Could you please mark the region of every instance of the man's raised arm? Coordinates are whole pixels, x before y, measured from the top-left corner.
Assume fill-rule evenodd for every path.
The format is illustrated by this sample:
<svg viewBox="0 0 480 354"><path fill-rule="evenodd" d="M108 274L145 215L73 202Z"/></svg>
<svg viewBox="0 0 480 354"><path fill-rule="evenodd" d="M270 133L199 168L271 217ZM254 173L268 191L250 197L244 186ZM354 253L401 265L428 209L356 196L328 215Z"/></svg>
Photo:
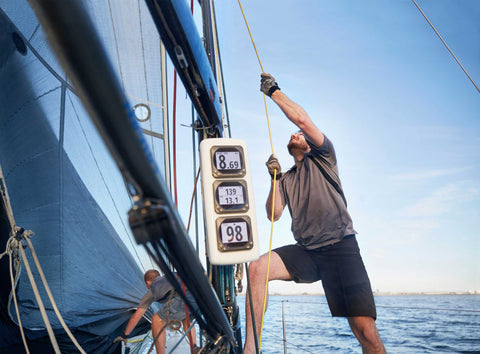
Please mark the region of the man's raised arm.
<svg viewBox="0 0 480 354"><path fill-rule="evenodd" d="M301 130L311 143L318 147L322 146L324 141L324 136L320 129L316 127L308 115L302 107L293 101L281 91L274 77L271 74L261 73L261 91L271 98L281 109L290 121L291 121Z"/></svg>

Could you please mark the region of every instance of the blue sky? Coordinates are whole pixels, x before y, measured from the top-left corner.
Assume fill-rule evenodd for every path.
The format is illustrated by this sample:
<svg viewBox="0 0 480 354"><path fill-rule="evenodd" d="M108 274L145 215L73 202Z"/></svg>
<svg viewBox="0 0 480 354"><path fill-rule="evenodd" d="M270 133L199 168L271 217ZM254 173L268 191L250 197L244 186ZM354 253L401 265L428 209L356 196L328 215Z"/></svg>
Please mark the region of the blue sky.
<svg viewBox="0 0 480 354"><path fill-rule="evenodd" d="M242 2L264 69L275 76L284 93L304 107L315 123L334 143L338 158L340 174L364 260L374 288L382 292L413 291L455 291L480 290L480 245L477 222L480 218L480 94L451 56L413 3L407 0L385 1L264 0ZM232 137L245 140L249 150L256 204L261 253L268 252L270 228L263 206L271 183L264 164L271 152L263 98L259 90L260 67L243 20L237 1L216 1L216 10ZM480 82L480 3L474 0L417 0L419 4L478 86ZM286 149L289 136L296 129L272 102L268 103L274 149L285 171L294 163ZM293 242L288 213L286 209L281 220L274 224L273 248ZM181 191L180 211L186 221L191 188ZM188 162L191 147L182 143L179 152L180 160ZM317 292L322 290L318 284L294 287L295 291ZM180 129L179 141L187 142L191 133L188 129ZM190 124L189 107L179 119L182 124ZM273 283L272 291L287 291L284 283ZM180 185L191 185L191 174L187 173Z"/></svg>

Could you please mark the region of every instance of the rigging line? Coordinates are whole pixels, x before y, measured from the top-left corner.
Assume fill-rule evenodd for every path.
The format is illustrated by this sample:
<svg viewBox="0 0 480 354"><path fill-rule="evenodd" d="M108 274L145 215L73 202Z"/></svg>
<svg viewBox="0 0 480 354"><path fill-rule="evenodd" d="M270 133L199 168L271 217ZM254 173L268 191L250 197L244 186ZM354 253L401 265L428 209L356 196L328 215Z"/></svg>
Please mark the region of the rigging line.
<svg viewBox="0 0 480 354"><path fill-rule="evenodd" d="M27 258L22 246L20 245L19 249L21 257L23 262L33 291L43 320L52 345L56 353L61 353L57 342L51 325L46 312L45 307L41 298L34 278Z"/></svg>
<svg viewBox="0 0 480 354"><path fill-rule="evenodd" d="M140 38L142 50L142 55L144 71L145 88L147 97L147 100L150 100L149 95L146 64L145 55L144 41L143 36L143 29L141 13L140 0L138 0L137 5L138 3L138 12L140 28ZM154 141L154 139L152 135L151 137L151 142L152 152L154 160L156 160ZM149 117L149 121L150 131L153 131L152 121L152 117Z"/></svg>
<svg viewBox="0 0 480 354"><path fill-rule="evenodd" d="M10 202L8 192L1 165L0 163L0 190L2 205L7 215L7 217L10 225L11 235L9 239L7 240L5 252L0 255L0 259L8 253L9 259L9 267L11 283L11 291L9 297L13 297L17 319L26 353L29 354L29 350L20 316L18 303L16 297L15 284L17 283L20 272L20 263L18 257L18 250L16 256L16 273L13 277L13 257L12 255L15 249L23 246L14 238L15 221L12 208ZM8 306L8 311L10 307L10 300Z"/></svg>
<svg viewBox="0 0 480 354"><path fill-rule="evenodd" d="M251 41L253 45L257 58L261 68L262 72L264 72L263 66L260 59L256 46L247 21L242 5L240 0L238 0L238 3L240 7L248 32L250 36Z"/></svg>
<svg viewBox="0 0 480 354"><path fill-rule="evenodd" d="M4 17L8 19L9 23L22 38L29 49L34 55L49 72L61 83L66 84L71 91L75 92L73 87L53 69L53 67L49 65L47 61L38 53L30 41L40 25L38 24L30 39L27 39L23 34L21 30L12 22L0 7L0 12Z"/></svg>
<svg viewBox="0 0 480 354"><path fill-rule="evenodd" d="M197 193L195 193L193 198L195 209L195 234L196 246L197 256L199 252L199 241L198 214L198 202ZM194 147L196 146L196 141L195 137L196 133L195 129L192 129L192 146L193 164L192 169L193 167L193 174L195 179L195 171L197 164L196 155L196 151ZM192 124L192 128L195 124L194 106L191 102L191 110ZM198 182L195 182L195 186L196 184ZM187 234L188 232L188 227L187 229Z"/></svg>
<svg viewBox="0 0 480 354"><path fill-rule="evenodd" d="M277 172L275 168L274 173L273 187L272 194L272 207L270 241L268 255L267 271L264 298L262 314L262 318L260 332L259 344L258 351L261 352L261 346L263 326L266 307L268 287L271 256L273 235L274 217L274 210L275 200ZM253 46L255 50L256 55L261 68L262 72L264 72L263 66L262 64L252 35L240 0L237 0L242 13L243 18L247 28ZM274 154L274 150L270 124L266 99L265 93L263 96L264 100L268 129L272 154Z"/></svg>
<svg viewBox="0 0 480 354"><path fill-rule="evenodd" d="M444 45L453 57L457 63L470 80L480 94L480 90L479 88L471 77L466 70L462 65L453 52L449 47L442 37L431 22L430 21L426 15L419 6L415 0L412 0L415 5L420 12L440 39Z"/></svg>
<svg viewBox="0 0 480 354"><path fill-rule="evenodd" d="M87 354L82 348L73 335L65 322L57 306L46 279L42 268L39 261L32 243L29 239L28 235L25 235L24 239L26 241L31 253L33 259L36 266L44 287L53 309L57 317L63 328L76 347L82 354Z"/></svg>
<svg viewBox="0 0 480 354"><path fill-rule="evenodd" d="M108 0L108 4L110 17L113 30L114 39L117 57L118 63L118 68L119 70L122 87L125 92L125 87L123 79L123 75L121 65L117 36L116 37L117 32L115 26L113 16L111 5L111 1L109 0Z"/></svg>
<svg viewBox="0 0 480 354"><path fill-rule="evenodd" d="M189 232L192 214L193 206L196 195L196 191L198 181L200 174L201 169L199 166L195 179L193 191L191 199L190 207L189 216L187 227L187 233ZM197 246L197 250L198 252L198 248Z"/></svg>
<svg viewBox="0 0 480 354"><path fill-rule="evenodd" d="M143 24L142 20L141 11L140 0L137 1L138 8L138 13L140 33L140 39L142 50L143 68L144 72L145 88L147 98L146 102L150 102L147 76L147 72L145 56L144 40L143 33ZM153 133L150 137L152 150L152 154L155 161L156 161L156 157L154 141L154 136ZM152 118L150 115L149 120L150 131L153 132ZM154 267L154 262L150 256L150 263L153 269ZM160 107L163 109L163 106Z"/></svg>
<svg viewBox="0 0 480 354"><path fill-rule="evenodd" d="M272 337L276 337L278 341L285 342L289 345L293 346L305 352L313 354L317 354L315 353L310 351L304 348L289 341L285 340L279 336L273 333L269 332L268 334L272 336Z"/></svg>
<svg viewBox="0 0 480 354"><path fill-rule="evenodd" d="M9 258L9 268L11 284L11 290L9 298L13 297L18 324L21 334L22 339L25 349L26 353L28 354L30 353L24 332L23 327L20 316L18 304L16 296L15 285L17 282L20 270L20 267L17 263L16 268L16 276L13 275L13 265L12 258L13 260L12 254L14 250L19 248L16 245L18 242L13 235L7 240L6 248L5 252L0 255L0 260L4 255L8 254ZM10 301L9 299L8 310L10 307ZM18 263L18 260L15 261ZM12 245L15 244L15 246Z"/></svg>
<svg viewBox="0 0 480 354"><path fill-rule="evenodd" d="M15 225L15 221L12 208L10 202L5 180L2 168L0 163L0 191L3 202L5 209L9 222L11 230L13 230Z"/></svg>
<svg viewBox="0 0 480 354"><path fill-rule="evenodd" d="M218 43L217 34L215 24L216 20L213 9L213 0L210 0L210 15L212 19L211 24L211 29L213 40L213 46L216 74L217 82L217 86L219 94L219 99L222 104L222 126L223 136L225 136L225 113L222 94L222 76L220 70L219 64Z"/></svg>
<svg viewBox="0 0 480 354"><path fill-rule="evenodd" d="M178 340L174 347L169 351L169 354L174 353L175 349L179 346L184 339L187 338L188 334L192 331L196 323L196 319L194 319L191 324L187 331L183 333L182 337ZM180 329L179 331L181 331ZM194 342L193 344L195 344Z"/></svg>
<svg viewBox="0 0 480 354"><path fill-rule="evenodd" d="M251 41L256 53L258 61L260 65L262 72L265 72L262 64L252 35L245 15L240 0L238 0L239 5L249 34L250 36ZM264 99L267 122L269 134L272 153L273 154L274 154L274 150L273 146L272 137L269 118L267 105L266 98L265 94L263 95Z"/></svg>
<svg viewBox="0 0 480 354"><path fill-rule="evenodd" d="M273 187L272 195L271 220L271 225L270 240L268 256L267 270L266 279L264 299L263 305L261 325L260 331L259 346L258 352L261 352L262 334L267 300L268 292L269 272L270 268L271 254L273 235L274 214L275 200L276 184L277 172L275 168L274 172Z"/></svg>
<svg viewBox="0 0 480 354"><path fill-rule="evenodd" d="M64 216L65 188L64 171L65 173L64 163L65 149L64 151L65 128L65 116L66 86L62 83L61 91L59 124L58 149L58 199L59 203L58 208L58 217L60 222L58 224L58 234L62 236L65 228L63 222ZM61 256L59 260L60 281L60 285L63 289L64 281L64 260ZM64 243L60 241L58 246L62 255L64 250ZM61 292L60 297L62 303L65 303L65 294Z"/></svg>
<svg viewBox="0 0 480 354"><path fill-rule="evenodd" d="M256 328L254 312L252 298L250 283L249 271L247 262L246 264L245 262L245 266L247 278L247 293L250 306L250 313L254 338L256 354L259 354L258 338Z"/></svg>
<svg viewBox="0 0 480 354"><path fill-rule="evenodd" d="M220 69L220 75L221 79L224 103L226 120L227 120L227 125L229 136L230 139L231 137L231 130L229 117L227 99L223 69L222 65L221 54L219 44L218 47L218 62ZM214 15L214 19L213 23L214 25L215 35L217 38L217 42L218 40L218 36L217 23L215 15L215 6L213 0L212 3L212 10Z"/></svg>
<svg viewBox="0 0 480 354"><path fill-rule="evenodd" d="M112 202L117 215L123 227L128 239L137 258L144 272L145 268L142 262L135 246L121 215L115 200L114 199L112 194L96 158L92 147L89 141L85 130L82 124L79 116L75 108L75 106L70 95L68 95L69 99L78 122L83 135L86 141L95 164L100 175L103 183Z"/></svg>
<svg viewBox="0 0 480 354"><path fill-rule="evenodd" d="M177 187L177 183L176 148L176 107L177 85L177 72L174 68L174 77L173 100L172 123L173 126L172 129L173 140L172 138L173 159L173 163L174 193L174 198L175 206L178 210Z"/></svg>

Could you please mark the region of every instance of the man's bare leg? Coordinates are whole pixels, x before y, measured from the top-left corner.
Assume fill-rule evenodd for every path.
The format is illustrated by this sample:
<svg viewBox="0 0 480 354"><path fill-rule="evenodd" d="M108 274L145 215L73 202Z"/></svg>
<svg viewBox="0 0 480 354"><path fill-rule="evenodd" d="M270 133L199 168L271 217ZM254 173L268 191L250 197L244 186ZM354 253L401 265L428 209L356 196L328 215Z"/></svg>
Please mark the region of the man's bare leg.
<svg viewBox="0 0 480 354"><path fill-rule="evenodd" d="M152 335L154 339L157 338L155 342L155 348L157 353L160 354L165 354L166 336L166 332L164 328L165 322L157 315L159 314L155 314L152 318ZM163 332L159 335L158 335L162 330L163 328Z"/></svg>
<svg viewBox="0 0 480 354"><path fill-rule="evenodd" d="M355 317L348 317L348 321L352 330L352 331L360 343L361 344L363 353L386 353L386 351L381 340L373 318L366 316L357 316Z"/></svg>
<svg viewBox="0 0 480 354"><path fill-rule="evenodd" d="M252 294L252 299L254 312L255 324L258 339L259 336L262 316L263 304L265 293L265 287L267 272L268 254L264 254L257 260L250 263L249 267L250 287ZM271 252L269 281L274 280L292 280L280 257L275 252ZM244 349L244 354L256 353L254 336L251 316L251 312L249 295L247 293L246 300L246 306L245 310L246 314L246 337Z"/></svg>

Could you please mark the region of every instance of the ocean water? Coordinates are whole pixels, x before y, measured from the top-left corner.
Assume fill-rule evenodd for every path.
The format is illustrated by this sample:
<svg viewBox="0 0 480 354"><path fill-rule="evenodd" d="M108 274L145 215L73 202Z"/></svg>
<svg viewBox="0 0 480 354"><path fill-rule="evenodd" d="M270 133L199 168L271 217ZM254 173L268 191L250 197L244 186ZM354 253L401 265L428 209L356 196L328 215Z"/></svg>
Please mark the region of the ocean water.
<svg viewBox="0 0 480 354"><path fill-rule="evenodd" d="M480 295L400 295L398 296L376 296L377 314L377 327L388 353L480 353ZM361 348L350 330L347 320L343 318L332 318L325 297L321 296L270 296L268 308L265 318L261 346L262 353L284 353L282 315L282 304L283 302L287 353L361 353ZM245 297L241 296L238 300L244 320L244 303ZM246 332L243 327L242 334Z"/></svg>

